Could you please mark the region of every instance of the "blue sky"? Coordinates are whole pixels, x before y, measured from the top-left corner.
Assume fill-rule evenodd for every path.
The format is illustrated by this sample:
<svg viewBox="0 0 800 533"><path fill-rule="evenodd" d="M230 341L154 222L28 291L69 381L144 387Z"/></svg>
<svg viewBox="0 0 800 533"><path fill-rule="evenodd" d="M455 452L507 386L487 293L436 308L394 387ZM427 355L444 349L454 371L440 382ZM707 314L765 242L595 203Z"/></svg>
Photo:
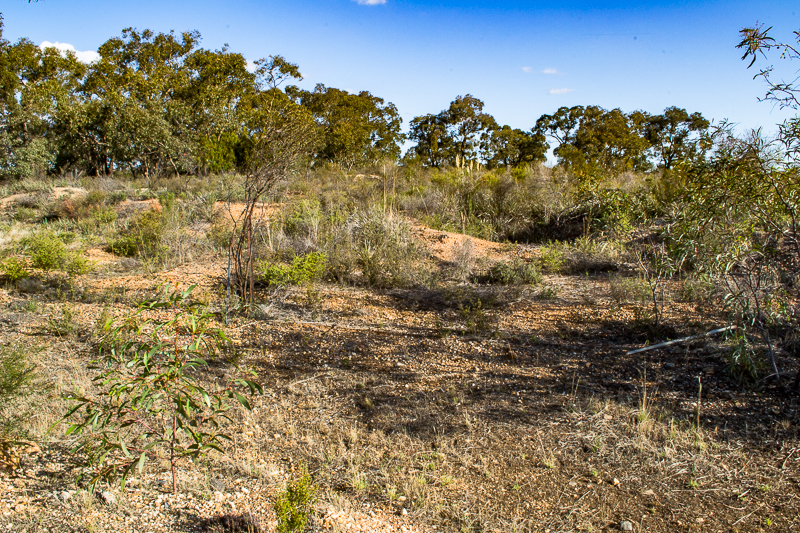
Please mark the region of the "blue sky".
<svg viewBox="0 0 800 533"><path fill-rule="evenodd" d="M761 21L774 27L774 36L789 41L792 30L800 29L800 4L786 1L754 2L693 1L651 2L608 1L592 2L485 1L353 0L242 0L231 3L192 1L43 0L30 4L24 0L4 1L4 37L14 42L24 36L39 44L45 41L67 43L79 51L91 51L129 26L157 31L199 30L204 48L217 49L225 43L251 60L277 53L298 64L305 78L300 85L309 89L318 83L351 91L366 90L396 104L407 125L414 116L442 111L456 96L468 93L480 98L499 123L529 130L541 114L554 112L560 106L589 105L659 113L672 104L716 120L726 119L740 124L740 129L762 127L769 132L790 113L757 101L766 89L740 59L738 30ZM793 77L800 65L784 65L787 77Z"/></svg>

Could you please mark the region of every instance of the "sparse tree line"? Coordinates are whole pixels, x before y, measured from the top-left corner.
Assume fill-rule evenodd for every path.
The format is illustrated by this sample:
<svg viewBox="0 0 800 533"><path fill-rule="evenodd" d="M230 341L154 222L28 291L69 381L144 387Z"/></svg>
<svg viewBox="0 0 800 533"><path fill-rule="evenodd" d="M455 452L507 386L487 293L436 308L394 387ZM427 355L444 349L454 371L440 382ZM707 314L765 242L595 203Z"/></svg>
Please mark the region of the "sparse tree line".
<svg viewBox="0 0 800 533"><path fill-rule="evenodd" d="M107 175L116 170L147 178L176 174L198 175L246 170L248 156L268 114L292 117L292 125L309 136L307 163L331 162L348 169L380 161L401 159L401 147L406 140L414 143L402 161L436 168L482 166L492 169L544 161L551 145L560 164L585 174L672 168L677 161L702 154L697 142L710 125L701 115L670 106L661 116L638 111L629 113L592 106L562 107L551 115L543 115L528 132L500 124L484 110L484 102L471 95L459 96L443 111L414 118L405 134L395 105L365 91L356 94L319 84L310 92L289 83L302 78L298 67L278 55L257 61L251 69L243 56L226 48L213 51L201 48L198 32L160 34L128 28L99 47L99 60L87 65L53 48L41 49L26 38L13 44L3 39L0 26L0 177L10 180L32 175L82 172L91 175Z"/></svg>

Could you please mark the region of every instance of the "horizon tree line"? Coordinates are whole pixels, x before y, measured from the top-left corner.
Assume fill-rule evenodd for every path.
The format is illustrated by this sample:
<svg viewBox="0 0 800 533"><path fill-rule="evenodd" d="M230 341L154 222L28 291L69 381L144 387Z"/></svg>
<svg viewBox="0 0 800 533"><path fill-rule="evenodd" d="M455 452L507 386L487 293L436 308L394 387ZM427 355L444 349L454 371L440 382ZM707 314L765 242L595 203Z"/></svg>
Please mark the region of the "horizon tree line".
<svg viewBox="0 0 800 533"><path fill-rule="evenodd" d="M201 174L243 171L259 130L258 119L267 109L283 112L311 135L306 164L334 163L348 169L387 160L436 168L482 166L491 169L543 162L551 146L559 164L580 173L669 170L679 161L704 155L699 141L711 125L701 114L670 106L660 115L589 106L562 107L552 114L542 115L528 131L501 124L484 110L485 103L471 94L457 96L445 110L412 118L407 132L402 131L403 121L395 105L364 90L356 94L319 84L310 92L293 84L303 79L298 66L277 55L258 60L251 69L242 54L230 51L227 45L218 50L203 49L199 32L163 33L127 28L98 47L99 59L89 64L81 63L73 53L39 47L25 37L12 44L3 38L0 19L0 179L16 179L33 175L82 172L95 177L121 171L148 178L172 174ZM413 143L404 155L401 148L406 141Z"/></svg>

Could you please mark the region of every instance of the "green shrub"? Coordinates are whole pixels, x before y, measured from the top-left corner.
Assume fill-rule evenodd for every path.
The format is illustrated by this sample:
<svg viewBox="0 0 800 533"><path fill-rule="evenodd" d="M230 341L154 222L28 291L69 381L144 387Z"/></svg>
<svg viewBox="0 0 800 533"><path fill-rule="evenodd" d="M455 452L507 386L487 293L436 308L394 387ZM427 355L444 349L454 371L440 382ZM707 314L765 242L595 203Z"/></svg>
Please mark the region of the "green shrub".
<svg viewBox="0 0 800 533"><path fill-rule="evenodd" d="M277 532L282 533L303 532L309 517L313 510L313 506L316 501L316 491L306 466L301 463L299 473L288 480L284 489L277 495L274 505L277 521Z"/></svg>
<svg viewBox="0 0 800 533"><path fill-rule="evenodd" d="M77 323L75 321L74 312L71 306L67 305L62 305L59 314L53 314L48 320L48 329L51 334L60 337L67 337L76 331L78 327Z"/></svg>
<svg viewBox="0 0 800 533"><path fill-rule="evenodd" d="M66 246L62 240L51 231L42 231L22 240L22 244L26 248L33 267L46 271L55 270L64 265L68 262L69 256Z"/></svg>
<svg viewBox="0 0 800 533"><path fill-rule="evenodd" d="M149 258L156 256L162 252L161 241L165 225L165 221L161 213L154 211L147 211L140 214L131 220L124 226L118 230L117 235L110 243L109 248L112 253L127 257L139 256Z"/></svg>
<svg viewBox="0 0 800 533"><path fill-rule="evenodd" d="M520 258L516 258L511 262L498 262L493 265L486 275L475 279L480 282L506 285L521 284L526 284L535 285L541 283L542 277L535 264L526 262Z"/></svg>
<svg viewBox="0 0 800 533"><path fill-rule="evenodd" d="M27 207L20 206L16 208L14 215L14 219L21 222L28 221L35 219L38 215L38 211L35 209Z"/></svg>
<svg viewBox="0 0 800 533"><path fill-rule="evenodd" d="M550 242L547 246L542 247L540 262L542 270L551 273L559 273L565 268L566 262L564 251L555 243Z"/></svg>
<svg viewBox="0 0 800 533"><path fill-rule="evenodd" d="M325 254L316 252L311 252L307 254L295 256L292 262L289 266L270 264L267 262L263 262L258 266L262 273L261 280L268 285L302 285L320 277L325 270L327 261Z"/></svg>
<svg viewBox="0 0 800 533"><path fill-rule="evenodd" d="M72 252L67 249L65 241L70 242L74 240L76 236L73 232L65 232L58 235L48 230L44 230L20 241L30 258L32 267L48 272L52 270L61 270L71 275L84 274L92 269L91 263L84 258L77 252Z"/></svg>
<svg viewBox="0 0 800 533"><path fill-rule="evenodd" d="M99 225L105 224L109 224L113 222L118 218L118 214L114 208L110 206L98 206L92 210L91 215L93 220Z"/></svg>
<svg viewBox="0 0 800 533"><path fill-rule="evenodd" d="M227 225L218 223L213 223L206 236L211 245L219 249L227 250L231 241L231 238L233 231L231 227Z"/></svg>
<svg viewBox="0 0 800 533"><path fill-rule="evenodd" d="M175 196L174 192L163 192L158 194L158 200L160 205L166 210L172 210L175 204Z"/></svg>
<svg viewBox="0 0 800 533"><path fill-rule="evenodd" d="M26 347L20 343L16 345L7 345L0 348L0 404L25 393L31 388L37 378L37 373L34 366L28 362L28 355Z"/></svg>
<svg viewBox="0 0 800 533"><path fill-rule="evenodd" d="M679 298L681 302L708 302L712 297L716 288L714 283L709 276L695 275L684 281L680 291Z"/></svg>
<svg viewBox="0 0 800 533"><path fill-rule="evenodd" d="M0 268L5 276L10 282L14 283L19 280L30 276L30 272L27 270L25 262L19 259L12 257L1 263L0 264Z"/></svg>
<svg viewBox="0 0 800 533"><path fill-rule="evenodd" d="M498 322L496 317L489 313L487 313L481 300L479 298L476 304L472 305L467 305L460 308L460 313L464 322L464 328L463 333L477 335L493 333L497 333Z"/></svg>
<svg viewBox="0 0 800 533"><path fill-rule="evenodd" d="M765 365L764 357L759 355L742 331L738 329L734 331L731 350L725 356L729 374L733 377L742 381L748 382L756 382Z"/></svg>
<svg viewBox="0 0 800 533"><path fill-rule="evenodd" d="M384 288L419 286L427 283L424 261L425 253L405 222L399 218L387 215L377 210L353 214L345 223L336 230L326 248L329 276L340 282L363 283L373 287ZM361 277L356 275L360 271Z"/></svg>

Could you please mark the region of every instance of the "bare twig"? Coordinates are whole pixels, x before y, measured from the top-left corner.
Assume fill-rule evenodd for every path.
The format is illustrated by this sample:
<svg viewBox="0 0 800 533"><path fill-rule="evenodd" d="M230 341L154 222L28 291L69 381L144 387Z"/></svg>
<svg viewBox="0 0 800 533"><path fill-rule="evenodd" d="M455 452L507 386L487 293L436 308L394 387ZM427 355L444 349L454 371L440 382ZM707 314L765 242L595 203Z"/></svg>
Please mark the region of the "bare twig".
<svg viewBox="0 0 800 533"><path fill-rule="evenodd" d="M734 325L713 330L703 334L694 335L661 343L630 351L629 350L626 355L630 355L647 351L671 345L685 342L709 336L716 334L734 330L738 327Z"/></svg>

